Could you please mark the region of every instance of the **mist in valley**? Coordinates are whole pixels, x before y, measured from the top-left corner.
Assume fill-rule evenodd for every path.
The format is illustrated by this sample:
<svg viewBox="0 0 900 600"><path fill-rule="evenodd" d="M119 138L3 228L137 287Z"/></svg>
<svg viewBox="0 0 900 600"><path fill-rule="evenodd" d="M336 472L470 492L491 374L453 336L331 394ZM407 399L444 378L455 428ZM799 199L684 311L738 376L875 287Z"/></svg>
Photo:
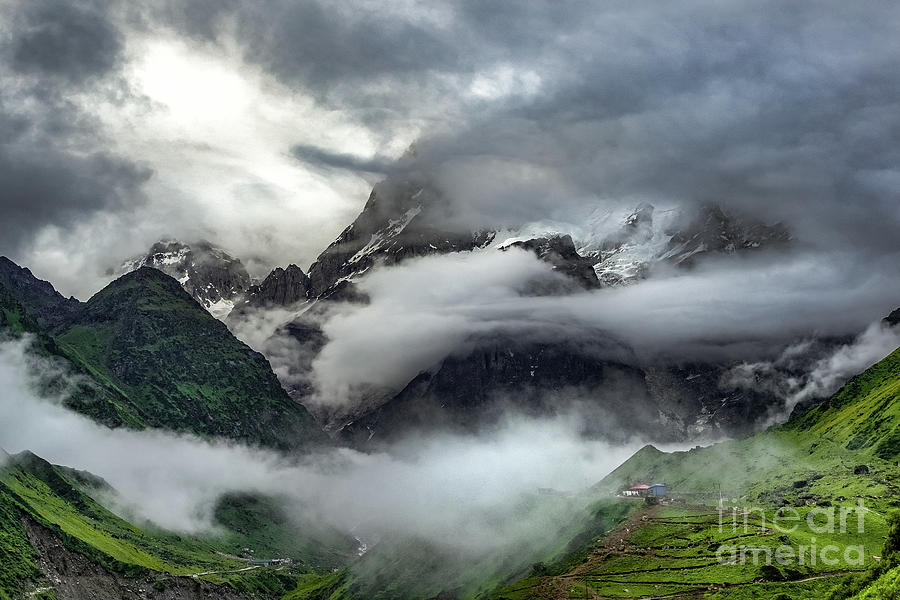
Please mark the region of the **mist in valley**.
<svg viewBox="0 0 900 600"><path fill-rule="evenodd" d="M337 447L306 455L285 455L220 440L208 440L156 430L138 431L106 428L61 406L66 386L55 383L56 392L48 396L39 392L50 373L63 381L70 376L54 361L32 354L29 339L0 341L0 446L10 454L28 450L53 463L88 471L103 478L112 488L91 491L98 499L126 517L182 533L213 537L222 532L214 519L215 504L225 494L244 493L275 498L299 526L311 522L323 523L363 542L374 557L382 540L397 552L399 543L422 544L452 561L459 576L488 557L516 557L523 565L555 543L547 531L564 531L567 525L587 517L590 498L580 495L645 443L642 439L615 446L601 440L584 440L579 433L578 415L539 420L512 416L490 434L477 437L434 434L397 443L387 451L368 454Z"/></svg>

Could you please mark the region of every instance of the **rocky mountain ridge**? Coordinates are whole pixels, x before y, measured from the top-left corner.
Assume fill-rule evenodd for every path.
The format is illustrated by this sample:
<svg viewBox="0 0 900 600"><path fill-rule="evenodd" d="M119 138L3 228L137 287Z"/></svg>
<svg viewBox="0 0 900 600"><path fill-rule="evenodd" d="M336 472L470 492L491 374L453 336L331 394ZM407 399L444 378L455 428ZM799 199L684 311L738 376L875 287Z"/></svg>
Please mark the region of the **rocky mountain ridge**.
<svg viewBox="0 0 900 600"><path fill-rule="evenodd" d="M151 427L238 440L250 444L282 449L309 448L329 442L323 432L301 404L289 398L265 358L234 337L225 325L201 307L175 280L158 269L144 266L117 279L84 303L46 293L35 295L35 288L47 292L45 282L24 277L25 270L17 271L19 278L6 284L0 282L0 330L17 337L29 333L34 339L34 350L59 368L45 369L50 377L58 371L75 375L73 388L63 401L68 407L109 426L139 429ZM66 316L48 330L30 315L45 311ZM48 297L54 300L56 309L48 304Z"/></svg>
<svg viewBox="0 0 900 600"><path fill-rule="evenodd" d="M81 303L73 297L65 298L48 282L35 277L28 268L21 267L6 257L0 255L0 287L6 288L16 299L20 303L29 307L30 314L41 326L52 330L58 328L74 315L79 309Z"/></svg>
<svg viewBox="0 0 900 600"><path fill-rule="evenodd" d="M274 269L264 283L250 290L244 306L251 308L276 305L283 306L329 298L359 300L351 284L377 264L392 265L413 257L467 251L492 245L499 250L517 246L531 251L585 288L608 287L642 280L656 264L665 264L689 268L704 256L728 254L783 247L793 239L787 227L780 223L768 224L751 216L731 214L714 204L659 210L649 203L642 203L625 214L595 209L581 226L560 222L536 222L525 225L514 231L491 229L460 231L449 230L441 225L439 208L444 199L441 193L426 181L387 179L375 185L360 214L315 260L306 274L296 265ZM285 284L287 271L293 283ZM279 282L288 288L277 292Z"/></svg>
<svg viewBox="0 0 900 600"><path fill-rule="evenodd" d="M252 283L251 278L241 261L233 257L224 250L205 240L200 240L189 244L174 240L163 240L153 245L147 254L127 261L120 267L119 274L123 275L143 267L150 267L160 270L178 281L195 300L217 318L224 319L251 289Z"/></svg>
<svg viewBox="0 0 900 600"><path fill-rule="evenodd" d="M647 277L652 269L665 265L688 268L707 256L735 254L766 249L783 248L792 241L791 233L783 223L766 223L752 216L729 213L715 204L658 209L645 201L630 211L596 209L590 212L580 224L561 222L536 222L524 225L519 230L504 232L501 247L529 239L569 235L573 239L577 252L592 263L599 279L606 287L637 282Z"/></svg>
<svg viewBox="0 0 900 600"><path fill-rule="evenodd" d="M658 267L690 268L705 256L734 254L781 246L790 242L790 232L781 224L768 225L747 216L731 215L716 206L657 210L647 202L624 214L595 214L580 227L559 223L535 223L514 231L485 231L449 232L440 226L443 195L424 181L387 179L375 186L359 216L321 253L306 275L297 266L274 270L265 283L252 293L241 310L277 306L294 306L302 314L276 331L275 337L291 339L303 361L279 367L279 372L290 372L289 391L301 401L316 393L309 376L315 356L327 343L320 326L332 301L366 302L353 283L377 265L394 265L410 258L463 251L518 248L532 252L572 283L565 289L535 291L540 294L570 293L639 282ZM679 438L741 434L755 428L778 409L780 400L771 394L750 389L722 389L721 380L733 364L648 364L633 358L611 358L583 350L591 344L548 344L539 340L486 339L466 341L467 350L453 353L411 379L402 390L365 390L356 413L323 412L317 416L335 434L352 443L367 443L433 427L470 428L492 423L503 407L548 414L574 404L588 406L587 417L599 422L613 413L640 410L647 419L623 419L624 429L637 422ZM612 393L599 374L618 370L630 373L627 384L634 402L628 406Z"/></svg>

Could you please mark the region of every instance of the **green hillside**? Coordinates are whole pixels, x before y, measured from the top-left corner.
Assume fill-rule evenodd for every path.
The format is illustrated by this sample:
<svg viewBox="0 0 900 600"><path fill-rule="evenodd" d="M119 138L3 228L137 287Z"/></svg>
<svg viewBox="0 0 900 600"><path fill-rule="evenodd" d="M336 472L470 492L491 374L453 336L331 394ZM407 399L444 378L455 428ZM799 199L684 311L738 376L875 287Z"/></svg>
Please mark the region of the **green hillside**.
<svg viewBox="0 0 900 600"><path fill-rule="evenodd" d="M209 583L211 587L225 585L229 590L264 598L278 598L297 587L300 582L328 578L333 568L346 564L352 555L348 543L333 532L328 539L336 545L322 550L313 548L311 538L302 539L303 528L283 522L275 523L267 521L269 515L256 513L254 525L264 530L279 526L286 532L274 546L260 538L258 531L243 532L240 528L231 529L233 522L219 522L219 529L206 538L193 538L166 532L150 527L139 527L115 515L86 493L71 471L54 466L30 453L0 459L6 466L0 466L0 596L3 600L25 597L28 591L46 588L48 597L55 583L46 580L39 565L48 558L39 538L50 538L50 547L60 547L68 557L53 566L65 569L77 559L96 566L94 578L106 585L127 585L129 579L136 586L154 580L159 588L185 585L196 579ZM248 560L231 555L235 548L251 547L258 558L292 558L295 562L288 566L257 567ZM83 565L67 575L77 579L84 570ZM325 565L319 562L324 554L330 558ZM272 501L260 500L270 507Z"/></svg>
<svg viewBox="0 0 900 600"><path fill-rule="evenodd" d="M104 385L119 391L137 409L142 425L230 438L281 449L303 448L326 442L325 436L303 406L293 401L283 390L265 358L235 338L226 327L196 303L175 280L157 270L145 267L118 279L92 297L55 339L62 352Z"/></svg>
<svg viewBox="0 0 900 600"><path fill-rule="evenodd" d="M94 378L91 371L83 365L71 361L68 356L32 315L13 295L4 285L0 282L0 341L5 337L18 339L25 335L30 336L31 343L29 349L36 361L44 361L48 364L37 367L43 394L65 391L63 402L65 406L110 427L123 426L142 428L146 426L146 422L139 409L119 389L107 382ZM66 377L67 373L77 377ZM61 368L41 368L56 366Z"/></svg>
<svg viewBox="0 0 900 600"><path fill-rule="evenodd" d="M884 541L889 535L900 543L900 528L890 529L888 516L900 506L900 363L900 349L852 379L826 403L781 425L747 438L682 452L664 453L651 446L644 447L592 489L596 495L611 495L638 482L665 482L674 502L666 506L644 506L643 501L620 500L639 508L639 512L610 535L593 541L582 550L583 559L572 568L530 575L496 591L493 597L514 600L596 597L609 598L657 597L736 599L846 598L869 586L858 598L900 598L900 569L894 568L900 555L882 556ZM720 564L716 552L737 544L755 548L787 547L807 559L786 564ZM826 517L819 511L845 511L846 531L817 532L806 526L787 533L773 528L773 521L778 509L805 522L808 517L820 525ZM861 562L843 560L839 565L812 564L812 546L834 546L841 553L862 545ZM720 501L725 513L717 511Z"/></svg>
<svg viewBox="0 0 900 600"><path fill-rule="evenodd" d="M58 326L66 322L80 307L80 303L74 298L67 299L57 292L49 282L38 279L26 268L20 267L4 256L0 256L0 287L7 289L5 294L27 309L32 319L43 328L49 331L55 331Z"/></svg>
<svg viewBox="0 0 900 600"><path fill-rule="evenodd" d="M49 285L4 258L0 265L0 332L17 337L27 333L33 336L35 353L65 365L70 371L87 377L77 378L76 388L65 400L65 405L109 426L152 427L233 439L282 450L304 449L328 443L328 439L303 406L293 401L284 391L265 358L235 338L226 326L197 304L174 279L157 270L145 267L117 279L84 304L63 298ZM47 391L51 391L55 382L46 381ZM66 318L53 318L54 310Z"/></svg>
<svg viewBox="0 0 900 600"><path fill-rule="evenodd" d="M900 458L900 391L900 349L864 372L852 378L846 385L827 401L800 418L792 420L784 427L810 439L820 439L839 446L863 456L870 456L889 461Z"/></svg>

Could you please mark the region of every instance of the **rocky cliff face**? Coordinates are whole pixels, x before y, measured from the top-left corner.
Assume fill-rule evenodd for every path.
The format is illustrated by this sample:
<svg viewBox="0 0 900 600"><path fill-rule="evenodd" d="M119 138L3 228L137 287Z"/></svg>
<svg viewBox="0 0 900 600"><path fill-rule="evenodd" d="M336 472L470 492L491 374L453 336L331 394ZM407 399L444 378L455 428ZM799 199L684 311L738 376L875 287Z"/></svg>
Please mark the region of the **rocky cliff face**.
<svg viewBox="0 0 900 600"><path fill-rule="evenodd" d="M552 416L559 414L576 416L581 422L583 435L621 442L632 436L650 436L659 442L739 436L756 430L783 409L782 399L770 390L723 385L723 378L734 365L701 363L679 365L642 363L626 353L595 352L577 344L549 344L493 341L477 346L470 354L448 358L414 378L404 389L373 408L362 411L332 425L339 438L356 447L373 449L409 434L440 430L476 432L489 430L508 415Z"/></svg>
<svg viewBox="0 0 900 600"><path fill-rule="evenodd" d="M437 429L470 430L492 426L507 409L534 415L576 409L585 416L586 432L651 433L658 439L734 435L754 429L777 411L779 399L767 390L725 389L720 385L731 364L646 364L625 351L614 356L596 352L597 345L616 345L604 332L595 332L584 339L553 342L505 338L466 340L465 348L434 364L398 390L362 390L359 409L353 414L319 414L333 433L352 444L367 447L413 432ZM765 224L749 217L727 214L716 206L659 210L645 202L617 219L607 215L581 227L561 223L532 225L515 232L486 231L450 232L440 226L442 195L426 182L389 180L376 185L359 216L321 253L305 277L300 268L277 269L249 297L248 306L292 305L305 299L308 303L302 316L281 328L276 335L291 337L299 347L297 363L281 370L290 373L289 392L301 400L316 392L309 377L314 358L327 342L319 325L331 301L366 302L353 283L378 265L394 265L413 257L472 250L499 251L521 247L550 264L569 284L527 292L543 295L564 294L639 282L661 264L688 268L706 256L752 251L789 243L790 236L785 226Z"/></svg>
<svg viewBox="0 0 900 600"><path fill-rule="evenodd" d="M157 269L176 279L193 298L217 318L225 318L233 308L236 303L240 302L251 287L251 278L240 260L233 257L223 250L204 240L188 244L177 241L161 241L153 245L146 255L127 261L119 271L124 274L145 266Z"/></svg>
<svg viewBox="0 0 900 600"><path fill-rule="evenodd" d="M279 267L273 270L260 284L250 287L247 302L256 306L270 306L274 305L287 306L307 300L310 288L310 279L298 266L291 264L286 269Z"/></svg>
<svg viewBox="0 0 900 600"><path fill-rule="evenodd" d="M502 246L501 249L516 247L531 251L540 259L551 264L554 270L564 275L577 285L585 289L593 289L601 287L601 283L594 269L592 259L581 256L577 251L570 235L536 238L523 241L516 241L506 246Z"/></svg>
<svg viewBox="0 0 900 600"><path fill-rule="evenodd" d="M50 283L36 278L29 269L20 267L6 257L0 256L0 287L6 288L7 292L19 303L29 309L30 316L37 320L41 327L51 330L58 328L78 312L81 303L73 297L67 298L58 293Z"/></svg>
<svg viewBox="0 0 900 600"><path fill-rule="evenodd" d="M882 320L888 325L894 327L900 325L900 308L893 310L887 317Z"/></svg>
<svg viewBox="0 0 900 600"><path fill-rule="evenodd" d="M661 258L682 266L691 266L700 255L708 253L733 254L739 252L777 247L788 243L791 239L790 233L784 225L779 223L768 225L752 218L741 218L726 214L718 205L705 205L689 218L683 228L673 232L666 251Z"/></svg>
<svg viewBox="0 0 900 600"><path fill-rule="evenodd" d="M488 232L455 232L443 230L424 209L440 201L440 194L425 183L410 180L400 181L388 180L375 186L362 212L318 258L309 269L310 298L328 297L342 283L364 274L378 262L389 265L411 257L471 250L486 245L494 236Z"/></svg>

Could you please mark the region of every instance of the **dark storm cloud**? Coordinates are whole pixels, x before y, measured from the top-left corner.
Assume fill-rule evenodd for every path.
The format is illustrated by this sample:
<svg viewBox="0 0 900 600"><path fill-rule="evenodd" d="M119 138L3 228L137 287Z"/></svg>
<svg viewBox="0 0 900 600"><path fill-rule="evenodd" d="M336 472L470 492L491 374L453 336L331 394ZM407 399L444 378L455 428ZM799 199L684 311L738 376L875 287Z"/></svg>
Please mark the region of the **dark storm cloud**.
<svg viewBox="0 0 900 600"><path fill-rule="evenodd" d="M146 169L109 152L98 123L86 113L76 97L90 87L101 87L101 93L121 94L121 85L116 76L122 53L121 36L100 3L42 0L23 3L3 29L0 70L4 83L0 96L0 177L4 189L0 197L0 253L14 255L22 245L33 242L36 232L48 225L68 227L99 211L118 210L140 199L139 187L150 175Z"/></svg>
<svg viewBox="0 0 900 600"><path fill-rule="evenodd" d="M511 207L522 220L535 219L569 201L579 205L589 194L610 198L642 197L679 202L715 202L790 223L804 240L867 244L897 250L894 232L900 220L897 186L900 130L897 28L898 8L883 3L850 9L836 4L751 6L669 3L663 6L586 17L593 35L571 45L562 74L534 102L478 117L455 133L419 144L419 156L455 194L469 222L509 219ZM542 186L526 185L502 195L483 183L502 176L502 161L519 171L523 164L557 174Z"/></svg>
<svg viewBox="0 0 900 600"><path fill-rule="evenodd" d="M898 250L891 234L900 223L900 109L900 49L896 34L900 25L900 7L890 1L848 5L842 2L689 2L612 3L570 2L489 3L466 2L444 5L373 8L368 2L272 2L261 10L255 2L193 3L167 17L180 31L216 40L233 31L245 48L245 57L329 104L355 110L361 123L388 131L406 118L428 121L418 148L419 169L431 172L455 203L462 226L513 225L581 205L590 197L664 200L676 203L714 202L791 224L800 240L846 245L863 242L875 251ZM470 94L478 77L493 78L501 68L534 73L541 81L530 94L504 90L487 102ZM294 151L302 159L345 169L389 173L387 166L302 146Z"/></svg>
<svg viewBox="0 0 900 600"><path fill-rule="evenodd" d="M396 161L382 158L365 159L347 153L331 152L317 147L305 145L295 145L291 150L291 154L298 160L317 168L343 169L361 172L382 174L386 175L397 171Z"/></svg>
<svg viewBox="0 0 900 600"><path fill-rule="evenodd" d="M131 200L137 200L139 192L138 187L149 175L147 171L129 162L99 152L84 157L56 150L50 140L35 144L5 144L0 147L0 179L4 184L0 225L0 253L13 252L20 243L29 241L34 232L47 225L68 226L89 214L103 210L121 209Z"/></svg>
<svg viewBox="0 0 900 600"><path fill-rule="evenodd" d="M276 0L263 6L253 2L212 3L201 1L171 3L164 8L151 10L151 18L160 19L186 34L215 40L222 36L222 24L229 20L235 23L237 36L245 43L246 59L263 65L282 79L292 82L302 82L312 90L324 92L327 86L377 78L383 75L398 77L430 70L452 70L466 53L458 42L441 30L405 19L383 7L365 6L361 3Z"/></svg>
<svg viewBox="0 0 900 600"><path fill-rule="evenodd" d="M16 26L17 36L12 45L12 66L20 72L61 77L74 83L105 74L113 69L120 57L122 42L119 32L109 21L103 11L102 4L95 2L70 2L59 0L40 0L27 3L24 14Z"/></svg>

